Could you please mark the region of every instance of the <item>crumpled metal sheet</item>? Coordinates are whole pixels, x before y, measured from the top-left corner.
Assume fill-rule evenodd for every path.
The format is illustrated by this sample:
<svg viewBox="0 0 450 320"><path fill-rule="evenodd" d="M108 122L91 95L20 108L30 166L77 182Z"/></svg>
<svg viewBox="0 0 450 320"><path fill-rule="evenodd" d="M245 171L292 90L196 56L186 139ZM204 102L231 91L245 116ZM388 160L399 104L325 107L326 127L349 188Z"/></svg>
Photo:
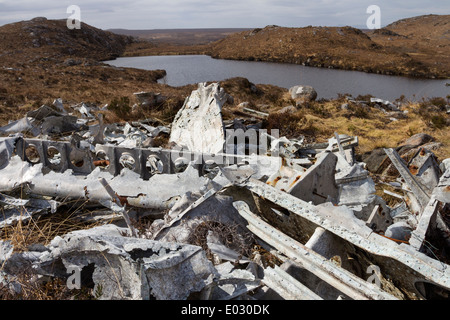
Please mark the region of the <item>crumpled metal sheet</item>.
<svg viewBox="0 0 450 320"><path fill-rule="evenodd" d="M212 284L202 292L202 298L209 300L230 300L238 297L248 292L256 289L262 285L261 280L256 277L249 271L241 269L235 268L231 262L225 262L215 267L218 273L218 276Z"/></svg>
<svg viewBox="0 0 450 320"><path fill-rule="evenodd" d="M105 179L122 200L126 204L140 208L169 208L184 194L189 191L199 191L206 192L210 179L200 176L198 170L190 166L183 172L176 174L156 174L144 181L138 173L125 168L116 176L98 167L91 171L84 152L80 151L79 158L86 160L84 164L88 175L75 175L72 169L64 170L63 165L68 165L66 161L59 165L61 172L49 171L44 165L47 161L33 164L23 160L18 156L9 157L9 161L0 170L0 192L11 191L21 186L27 186L26 190L37 195L75 199L84 199L96 202L111 200L99 181L100 177ZM4 140L1 146L0 154L11 155L13 148L9 140ZM67 147L60 149L63 157L67 153L74 153L77 149ZM39 147L38 150L44 159L44 147Z"/></svg>
<svg viewBox="0 0 450 320"><path fill-rule="evenodd" d="M8 124L4 126L0 127L0 132L4 134L10 134L22 132L30 132L33 136L37 136L40 132L39 128L30 121L29 117L26 116L18 120L11 122Z"/></svg>
<svg viewBox="0 0 450 320"><path fill-rule="evenodd" d="M438 200L444 203L450 203L450 166L443 174L440 179L438 184L437 185L434 189L432 195Z"/></svg>
<svg viewBox="0 0 450 320"><path fill-rule="evenodd" d="M169 141L190 151L195 151L214 154L223 152L225 140L225 135L221 112L222 105L225 103L228 97L224 90L220 87L218 83L213 83L208 86L204 83L200 83L197 90L193 91L190 96L185 101L184 105L178 112L172 124L170 137Z"/></svg>
<svg viewBox="0 0 450 320"><path fill-rule="evenodd" d="M232 206L233 197L215 194L214 192L210 192L202 197L193 201L194 199L187 197L184 198L186 202L190 204L187 208L183 203L179 203L176 208L167 214L165 223L161 225L161 229L154 233L153 239L163 241L186 242L194 231L196 227L207 219L227 225L235 225L244 228L245 223Z"/></svg>
<svg viewBox="0 0 450 320"><path fill-rule="evenodd" d="M311 202L318 204L328 201L337 202L339 191L335 182L335 170L337 158L332 152L326 152L318 155L316 163L305 171L299 171L292 168L286 168L282 166L279 171L269 178L267 182L270 185L278 189L286 192L304 201Z"/></svg>
<svg viewBox="0 0 450 320"><path fill-rule="evenodd" d="M0 169L1 169L8 165L10 159L13 154L15 146L15 139L7 138L0 138Z"/></svg>
<svg viewBox="0 0 450 320"><path fill-rule="evenodd" d="M50 212L55 214L57 207L61 204L58 202L53 200L37 199L31 198L26 200L22 199L17 199L0 193L0 204L2 213L0 216L0 228L5 226L14 224L19 221L24 221L28 220L35 214L40 213L44 214Z"/></svg>
<svg viewBox="0 0 450 320"><path fill-rule="evenodd" d="M102 292L98 299L148 299L152 296L160 300L180 300L188 298L191 293L200 291L211 282L214 276L218 276L217 272L200 247L184 244L162 242L125 236L126 230L113 225L107 225L86 230L74 231L62 237L56 237L51 242L42 252L34 252L33 257L29 259L22 253L11 254L8 245L2 244L2 251L6 251L0 258L7 259L0 262L6 265L5 270L9 270L11 263L20 260L27 260L37 274L64 277L71 273L66 270L79 269L84 276L82 280L87 281L92 281L94 285L94 292Z"/></svg>

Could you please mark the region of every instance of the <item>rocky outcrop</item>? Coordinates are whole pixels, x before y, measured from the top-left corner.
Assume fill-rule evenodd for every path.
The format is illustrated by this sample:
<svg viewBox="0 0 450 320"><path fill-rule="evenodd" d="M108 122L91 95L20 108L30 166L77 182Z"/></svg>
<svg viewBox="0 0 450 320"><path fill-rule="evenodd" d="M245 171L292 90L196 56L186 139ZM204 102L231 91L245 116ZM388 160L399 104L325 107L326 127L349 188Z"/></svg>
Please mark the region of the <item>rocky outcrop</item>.
<svg viewBox="0 0 450 320"><path fill-rule="evenodd" d="M79 59L84 58L99 60L107 60L121 55L124 51L126 46L133 42L133 38L128 36L119 35L93 27L85 23L81 23L81 28L72 30L68 29L65 19L57 20L50 20L43 18L36 18L34 19L5 25L0 28L0 32L2 35L2 45L0 50L7 54L16 51L19 47L25 54L28 49L33 49L34 55L39 54L47 59L51 57L64 56L75 56Z"/></svg>
<svg viewBox="0 0 450 320"><path fill-rule="evenodd" d="M387 41L381 45L368 36L364 31L350 27L318 27L312 26L301 28L288 28L273 26L268 26L262 29L256 29L250 32L245 31L230 35L226 38L211 44L210 55L214 58L253 61L262 61L290 63L316 67L351 70L392 75L404 75L422 77L437 77L444 78L448 77L448 68L443 70L436 70L427 64L421 62L418 57L403 54L401 50L390 50L394 45Z"/></svg>
<svg viewBox="0 0 450 320"><path fill-rule="evenodd" d="M424 133L421 133L414 135L401 144L395 149L403 159L409 159L419 152L421 148L425 148L432 151L440 148L442 144L438 142L433 142L436 140L431 136ZM378 148L362 155L361 160L366 163L368 171L378 174L386 174L392 171L392 165L387 156L383 148Z"/></svg>

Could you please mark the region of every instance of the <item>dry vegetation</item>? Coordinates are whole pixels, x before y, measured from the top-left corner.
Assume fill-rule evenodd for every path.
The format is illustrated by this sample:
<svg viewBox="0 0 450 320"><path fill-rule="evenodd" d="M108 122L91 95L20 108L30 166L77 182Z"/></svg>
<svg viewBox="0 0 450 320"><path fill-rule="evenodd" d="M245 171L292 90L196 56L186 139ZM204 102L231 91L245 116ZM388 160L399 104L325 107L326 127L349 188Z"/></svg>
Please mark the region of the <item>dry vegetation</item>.
<svg viewBox="0 0 450 320"><path fill-rule="evenodd" d="M426 15L397 21L381 29L369 32L368 34L373 41L379 45L391 48L399 53L408 55L416 61L429 69L431 74L440 74L449 77L450 65L450 15Z"/></svg>
<svg viewBox="0 0 450 320"><path fill-rule="evenodd" d="M325 100L312 102L308 105L294 113L282 114L275 112L281 108L274 109L270 114L267 125L268 128L280 128L280 135L285 135L290 138L295 138L300 135L304 135L317 142L326 142L335 132L359 137L359 146L356 151L361 154L377 148L389 148L398 146L412 135L423 132L432 136L438 141L443 143L442 147L434 153L442 160L450 156L450 118L441 108L442 104L448 103L448 100L441 98L425 100L421 102L404 101L401 105L401 111L409 111L406 115L396 118L396 121L390 120L396 115L387 115L370 103L365 106L348 102L346 96L332 100ZM348 109L341 109L342 104L348 104Z"/></svg>
<svg viewBox="0 0 450 320"><path fill-rule="evenodd" d="M188 46L195 45L204 45L221 39L234 33L251 29L241 28L209 28L197 29L194 28L190 29L164 29L142 30L114 29L110 29L111 32L122 35L131 36L141 40L147 40L154 44L171 45L184 45Z"/></svg>

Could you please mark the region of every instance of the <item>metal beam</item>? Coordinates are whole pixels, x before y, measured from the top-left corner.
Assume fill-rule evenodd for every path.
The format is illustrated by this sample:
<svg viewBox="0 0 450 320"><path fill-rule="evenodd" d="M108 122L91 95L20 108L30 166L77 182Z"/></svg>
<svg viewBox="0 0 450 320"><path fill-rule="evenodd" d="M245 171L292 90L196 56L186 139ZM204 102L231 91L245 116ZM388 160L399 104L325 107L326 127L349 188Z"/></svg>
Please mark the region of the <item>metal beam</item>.
<svg viewBox="0 0 450 320"><path fill-rule="evenodd" d="M430 195L424 190L426 190L414 177L406 166L403 161L395 150L391 148L392 149L383 149L388 156L393 164L397 169L402 177L405 181L405 182L411 190L418 198L419 202L423 209L427 205L430 200Z"/></svg>
<svg viewBox="0 0 450 320"><path fill-rule="evenodd" d="M250 211L248 205L244 202L239 201L232 203L242 217L248 221L248 229L261 239L266 242L315 275L346 295L355 300L382 299L396 299L394 297L372 284L359 278L353 274L337 265L276 229L261 219Z"/></svg>

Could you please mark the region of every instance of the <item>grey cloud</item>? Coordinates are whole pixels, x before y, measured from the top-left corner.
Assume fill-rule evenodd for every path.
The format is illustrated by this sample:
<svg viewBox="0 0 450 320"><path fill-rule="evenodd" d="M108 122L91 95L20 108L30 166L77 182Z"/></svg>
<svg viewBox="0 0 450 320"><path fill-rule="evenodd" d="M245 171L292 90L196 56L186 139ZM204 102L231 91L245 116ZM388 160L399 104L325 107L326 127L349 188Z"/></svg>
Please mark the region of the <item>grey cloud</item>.
<svg viewBox="0 0 450 320"><path fill-rule="evenodd" d="M51 19L67 18L66 8L73 3L81 8L82 21L103 29L112 28L144 29L169 28L234 27L261 27L271 24L294 27L300 27L308 25L351 25L360 27L364 25L368 17L366 10L368 6L375 3L380 6L382 14L382 24L384 25L400 19L418 15L434 13L439 14L450 14L450 2L446 0L436 0L431 3L420 0L401 1L397 0L381 0L377 1L369 0L319 0L315 1L295 0L231 0L227 1L193 0L133 0L129 1L119 0L102 0L93 2L88 0L64 1L0 0L1 24L30 19L37 16L45 16Z"/></svg>

